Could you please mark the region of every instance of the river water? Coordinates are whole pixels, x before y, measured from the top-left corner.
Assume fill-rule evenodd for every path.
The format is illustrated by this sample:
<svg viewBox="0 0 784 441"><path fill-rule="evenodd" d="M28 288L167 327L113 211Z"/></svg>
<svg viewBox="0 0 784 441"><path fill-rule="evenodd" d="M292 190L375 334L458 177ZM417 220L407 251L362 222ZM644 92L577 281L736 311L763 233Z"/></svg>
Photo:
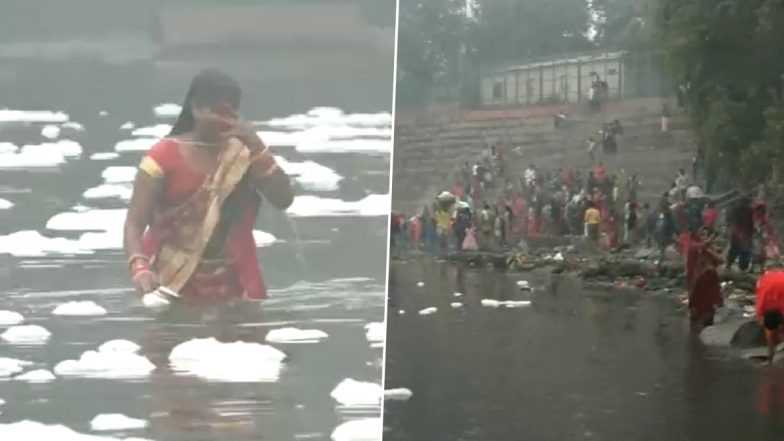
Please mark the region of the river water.
<svg viewBox="0 0 784 441"><path fill-rule="evenodd" d="M748 362L721 348L707 347L689 334L684 312L673 297L626 293L586 292L574 280L525 275L535 291L525 292L516 287L521 275L467 268L446 263L396 262L390 266L386 388L408 387L414 394L408 401L388 401L384 410L385 441L442 440L494 441L499 440L696 440L779 439L784 431L784 373L779 365L769 368ZM482 306L481 299L532 301L529 307L511 308ZM424 316L417 312L434 306L438 311Z"/></svg>
<svg viewBox="0 0 784 441"><path fill-rule="evenodd" d="M64 425L75 432L100 434L91 430L90 421L99 414L120 414L147 422L147 428L110 430L95 440L135 437L156 440L257 440L330 439L333 430L347 421L379 417L379 405L343 405L329 395L344 378L380 384L382 348L367 339L365 325L383 321L391 125L391 67L388 74L356 75L351 88L340 78L318 70L273 79L252 75L264 62L221 63L243 83L243 115L253 121L297 182L298 198L287 214L263 207L256 226L259 256L271 298L263 303L183 310L157 316L144 310L132 293L121 248L121 226L133 172L144 149L165 133L173 117L154 113L154 108L164 103L179 104L191 77L203 64L179 62L175 68L164 63L138 62L123 67L89 61L37 61L4 67L13 81L2 86L7 98L1 107L49 114L0 112L0 144L0 170L0 309L23 314L25 325L40 325L52 334L43 344L13 344L0 340L0 415L0 438L7 440L49 439L82 440L72 434L58 435L53 428L20 427L21 420ZM235 381L231 373L242 370L252 376L265 366L245 366L242 360L202 351L208 362L224 362L217 371L201 375L170 369L169 354L176 345L196 339L215 338L223 342L241 341L264 343L267 332L284 327L324 331L328 338L304 344L270 343L286 355L279 375L256 381ZM59 361L74 359L114 338L139 344L139 354L154 363L154 372L133 379L113 378L110 371L93 378L57 375L53 381L33 383L13 378L38 368L54 372ZM66 302L91 300L108 311L106 315L90 317L53 316L52 309ZM19 372L3 377L3 358L32 362ZM320 81L318 91L309 94L301 81ZM376 88L384 75L388 89ZM354 435L343 430L341 440ZM61 76L53 72L67 65ZM0 324L0 334L10 326Z"/></svg>

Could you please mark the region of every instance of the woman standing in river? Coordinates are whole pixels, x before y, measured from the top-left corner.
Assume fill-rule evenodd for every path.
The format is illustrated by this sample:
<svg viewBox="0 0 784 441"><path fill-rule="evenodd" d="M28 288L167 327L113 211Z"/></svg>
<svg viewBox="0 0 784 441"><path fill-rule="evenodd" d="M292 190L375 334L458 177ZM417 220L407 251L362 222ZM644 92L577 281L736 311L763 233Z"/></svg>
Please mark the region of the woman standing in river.
<svg viewBox="0 0 784 441"><path fill-rule="evenodd" d="M688 287L688 292L690 319L693 326L698 327L712 326L716 309L723 304L720 282L717 270L722 260L721 253L715 247L715 236L704 228L692 236L689 241L686 263L686 279Z"/></svg>
<svg viewBox="0 0 784 441"><path fill-rule="evenodd" d="M261 203L261 194L274 207L284 210L293 203L294 193L289 178L277 164L270 150L258 137L252 127L237 117L241 94L240 88L232 78L215 70L204 70L193 79L180 114L169 135L151 148L140 161L124 229L124 244L131 276L137 292L146 297L161 285L186 301L200 300L263 299L267 293L259 267L252 231Z"/></svg>

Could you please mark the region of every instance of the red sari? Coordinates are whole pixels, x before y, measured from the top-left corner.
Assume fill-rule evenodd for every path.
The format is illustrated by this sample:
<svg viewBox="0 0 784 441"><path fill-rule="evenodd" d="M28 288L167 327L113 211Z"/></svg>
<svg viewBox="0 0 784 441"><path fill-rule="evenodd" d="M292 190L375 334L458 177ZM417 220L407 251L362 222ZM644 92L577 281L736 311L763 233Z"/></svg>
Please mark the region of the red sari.
<svg viewBox="0 0 784 441"><path fill-rule="evenodd" d="M713 318L716 308L723 304L720 283L716 267L719 263L719 258L698 239L690 239L686 262L686 277L688 288L690 319L695 323L703 324Z"/></svg>
<svg viewBox="0 0 784 441"><path fill-rule="evenodd" d="M162 199L154 209L153 220L143 237L143 252L151 259L152 267L159 275L166 286L167 278L185 280L182 274L165 274L172 265L185 266L179 262L194 258L200 260L182 286L175 289L184 301L245 299L263 299L267 297L267 291L258 265L253 229L261 200L257 192L244 177L247 171L247 154L228 157L225 153L221 159L221 165L214 176L205 176L194 170L181 154L176 139L165 138L152 147L144 156L158 165L163 177L164 190ZM214 177L220 174L224 164L230 173L243 173L233 178L239 182L229 192L234 210L228 212L220 201L220 217L214 231L220 231L227 215L231 218L226 226L224 243L210 244L213 234L208 237L201 233L206 217L210 214L208 208L215 194L208 188L210 183L215 184ZM209 248L209 259L203 255L205 248Z"/></svg>

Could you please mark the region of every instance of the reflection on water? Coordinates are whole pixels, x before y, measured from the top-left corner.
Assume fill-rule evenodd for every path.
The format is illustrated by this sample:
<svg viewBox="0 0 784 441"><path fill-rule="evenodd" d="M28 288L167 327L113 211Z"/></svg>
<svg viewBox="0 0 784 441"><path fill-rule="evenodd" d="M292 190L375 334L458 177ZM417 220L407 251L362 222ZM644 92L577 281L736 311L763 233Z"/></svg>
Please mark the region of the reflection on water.
<svg viewBox="0 0 784 441"><path fill-rule="evenodd" d="M414 393L408 402L387 402L385 409L385 440L458 440L489 441L513 439L548 440L585 439L595 440L644 439L659 440L778 439L784 431L784 373L779 366L769 369L744 361L717 348L709 348L689 336L685 313L674 299L626 293L584 292L576 281L464 268L449 264L415 262L394 264L390 269L390 299L386 380L386 388L407 387ZM531 307L510 309L483 307L480 301L487 298L502 300L533 300ZM519 291L514 282L527 277L535 289L533 293ZM414 312L434 305L439 311L424 317ZM460 291L461 310L448 307ZM425 282L425 288L417 288L417 282Z"/></svg>

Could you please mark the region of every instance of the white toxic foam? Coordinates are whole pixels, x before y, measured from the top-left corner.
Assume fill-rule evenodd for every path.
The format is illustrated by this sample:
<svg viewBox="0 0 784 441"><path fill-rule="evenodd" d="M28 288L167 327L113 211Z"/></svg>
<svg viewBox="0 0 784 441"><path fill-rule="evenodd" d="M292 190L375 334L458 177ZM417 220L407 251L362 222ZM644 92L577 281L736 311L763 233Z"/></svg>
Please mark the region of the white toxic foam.
<svg viewBox="0 0 784 441"><path fill-rule="evenodd" d="M63 123L60 127L63 129L75 131L80 132L84 132L85 128L82 124L72 121L68 121L70 122Z"/></svg>
<svg viewBox="0 0 784 441"><path fill-rule="evenodd" d="M384 391L384 400L408 400L413 394L411 390L406 388L396 388L394 389L388 389Z"/></svg>
<svg viewBox="0 0 784 441"><path fill-rule="evenodd" d="M61 129L57 126L53 125L45 125L41 130L41 135L46 138L52 140L57 138L60 134Z"/></svg>
<svg viewBox="0 0 784 441"><path fill-rule="evenodd" d="M113 152L98 152L100 153L95 153L90 156L89 159L91 160L98 161L102 161L111 160L119 158L120 154Z"/></svg>
<svg viewBox="0 0 784 441"><path fill-rule="evenodd" d="M67 212L58 214L54 216L47 221L46 228L51 230L70 231L109 231L122 228L127 212L125 209L109 209L105 210L92 210L85 212Z"/></svg>
<svg viewBox="0 0 784 441"><path fill-rule="evenodd" d="M83 193L83 197L87 199L101 199L116 198L124 200L130 200L132 193L132 188L130 185L114 184L104 184L99 186L88 189Z"/></svg>
<svg viewBox="0 0 784 441"><path fill-rule="evenodd" d="M300 163L288 162L285 158L277 156L276 159L281 168L288 174L293 176L295 181L301 185L305 190L320 191L333 191L338 189L340 181L345 178L337 174L334 170L312 161L307 161Z"/></svg>
<svg viewBox="0 0 784 441"><path fill-rule="evenodd" d="M38 369L40 370L35 370L25 373L14 378L14 380L25 381L31 383L42 383L51 382L57 378L49 371L44 369Z"/></svg>
<svg viewBox="0 0 784 441"><path fill-rule="evenodd" d="M19 373L23 371L25 367L32 365L32 362L11 358L4 357L0 357L0 378L10 377Z"/></svg>
<svg viewBox="0 0 784 441"><path fill-rule="evenodd" d="M158 117L175 117L179 115L182 109L181 106L173 103L165 103L159 105L154 108L154 114Z"/></svg>
<svg viewBox="0 0 784 441"><path fill-rule="evenodd" d="M500 301L492 299L481 299L481 305L487 307L491 307L496 308L501 307L514 308L530 306L531 301Z"/></svg>
<svg viewBox="0 0 784 441"><path fill-rule="evenodd" d="M9 142L0 142L0 154L9 154L18 152L19 148L14 144Z"/></svg>
<svg viewBox="0 0 784 441"><path fill-rule="evenodd" d="M386 335L386 326L381 322L372 322L365 325L366 335L367 340L372 343L376 343L385 341Z"/></svg>
<svg viewBox="0 0 784 441"><path fill-rule="evenodd" d="M335 429L331 435L331 441L382 441L383 424L381 418L366 418L364 419L351 420L342 424Z"/></svg>
<svg viewBox="0 0 784 441"><path fill-rule="evenodd" d="M90 423L91 430L96 431L116 431L142 429L146 428L149 423L145 420L132 418L122 414L100 414L93 418Z"/></svg>
<svg viewBox="0 0 784 441"><path fill-rule="evenodd" d="M314 343L319 341L328 337L328 334L319 330L304 330L291 327L270 330L265 337L265 341L272 343Z"/></svg>
<svg viewBox="0 0 784 441"><path fill-rule="evenodd" d="M157 124L157 125L145 127L135 129L130 133L134 136L141 137L145 137L162 138L168 135L172 128L172 126L167 124Z"/></svg>
<svg viewBox="0 0 784 441"><path fill-rule="evenodd" d="M337 402L344 406L352 407L361 406L372 406L379 405L383 394L383 389L378 383L362 382L348 378L341 381L330 394Z"/></svg>
<svg viewBox="0 0 784 441"><path fill-rule="evenodd" d="M169 357L171 367L177 371L214 381L239 382L274 382L278 380L283 367L284 353L273 347L256 343L238 342L226 343L220 342L213 338L190 340L175 347Z"/></svg>
<svg viewBox="0 0 784 441"><path fill-rule="evenodd" d="M108 111L103 110L99 112L99 116L104 117L105 117L109 115Z"/></svg>
<svg viewBox="0 0 784 441"><path fill-rule="evenodd" d="M44 328L38 325L19 325L8 328L3 334L0 334L0 338L11 344L43 344L47 342L51 336L50 332Z"/></svg>
<svg viewBox="0 0 784 441"><path fill-rule="evenodd" d="M83 434L75 431L63 425L49 425L34 421L26 420L13 423L6 423L0 424L0 438L4 441L28 441L37 440L78 441L151 441L140 438L121 438Z"/></svg>
<svg viewBox="0 0 784 441"><path fill-rule="evenodd" d="M436 307L429 307L419 311L419 315L420 315L424 316L433 314L438 311Z"/></svg>
<svg viewBox="0 0 784 441"><path fill-rule="evenodd" d="M312 109L305 114L297 114L282 118L277 118L266 122L266 125L273 127L300 128L304 128L328 125L337 125L360 126L368 127L387 126L391 125L392 121L392 117L390 113L365 114L345 114L341 109L326 107L318 107Z"/></svg>
<svg viewBox="0 0 784 441"><path fill-rule="evenodd" d="M20 257L38 257L53 254L82 254L86 252L78 241L64 238L46 238L36 231L20 231L3 236L0 236L0 254L7 254Z"/></svg>
<svg viewBox="0 0 784 441"><path fill-rule="evenodd" d="M120 379L146 378L156 367L145 357L138 354L139 346L134 343L121 340L112 340L101 345L96 352L92 350L84 352L78 360L65 360L57 364L54 369L55 374L61 376L74 377Z"/></svg>
<svg viewBox="0 0 784 441"><path fill-rule="evenodd" d="M463 304L459 302L454 302L450 303L450 306L455 309L458 309L463 307Z"/></svg>
<svg viewBox="0 0 784 441"><path fill-rule="evenodd" d="M69 116L62 112L40 111L24 111L18 110L0 109L0 122L21 122L44 123L64 123L69 121Z"/></svg>
<svg viewBox="0 0 784 441"><path fill-rule="evenodd" d="M5 199L0 198L0 209L10 209L14 204L9 201Z"/></svg>
<svg viewBox="0 0 784 441"><path fill-rule="evenodd" d="M255 243L257 247L264 247L272 245L279 240L273 235L269 233L259 230L253 230L253 236Z"/></svg>
<svg viewBox="0 0 784 441"><path fill-rule="evenodd" d="M417 287L421 287L420 288L425 286L425 283L423 282L418 282L417 285Z"/></svg>
<svg viewBox="0 0 784 441"><path fill-rule="evenodd" d="M296 197L293 203L286 212L291 216L296 217L324 217L347 216L388 216L390 199L388 194L385 195L370 195L358 201L353 202L349 202L338 199L322 198L310 195L305 195Z"/></svg>
<svg viewBox="0 0 784 441"><path fill-rule="evenodd" d="M132 130L135 128L135 124L132 122L126 122L119 128L122 130Z"/></svg>
<svg viewBox="0 0 784 441"><path fill-rule="evenodd" d="M63 316L102 316L107 314L107 310L92 301L71 301L66 303L59 305L53 310L52 314Z"/></svg>
<svg viewBox="0 0 784 441"><path fill-rule="evenodd" d="M135 179L137 172L137 168L130 166L109 166L102 173L102 177L107 184L132 183Z"/></svg>
<svg viewBox="0 0 784 441"><path fill-rule="evenodd" d="M135 138L137 139L122 140L118 142L115 146L115 151L120 152L147 151L160 140L157 138Z"/></svg>
<svg viewBox="0 0 784 441"><path fill-rule="evenodd" d="M24 321L24 317L22 314L12 311L4 310L0 310L0 326L11 326L20 324Z"/></svg>
<svg viewBox="0 0 784 441"><path fill-rule="evenodd" d="M61 152L49 150L40 146L26 146L22 149L14 152L8 151L0 152L0 168L8 168L49 167L54 167L62 164L66 162L66 158Z"/></svg>

